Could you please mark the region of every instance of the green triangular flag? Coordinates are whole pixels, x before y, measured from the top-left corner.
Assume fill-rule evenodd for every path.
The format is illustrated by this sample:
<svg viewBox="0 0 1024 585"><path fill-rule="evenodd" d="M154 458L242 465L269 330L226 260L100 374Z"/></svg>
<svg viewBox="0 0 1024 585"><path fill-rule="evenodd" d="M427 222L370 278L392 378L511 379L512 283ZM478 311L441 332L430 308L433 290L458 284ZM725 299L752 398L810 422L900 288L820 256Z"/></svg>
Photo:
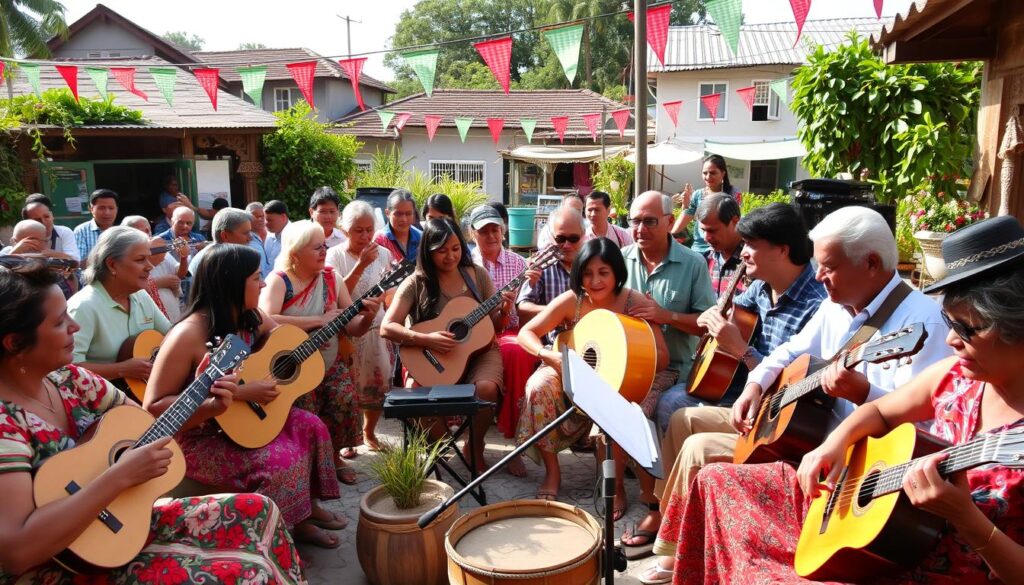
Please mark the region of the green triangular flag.
<svg viewBox="0 0 1024 585"><path fill-rule="evenodd" d="M570 84L572 84L576 77L584 27L582 23L546 31L545 36L559 60Z"/></svg>
<svg viewBox="0 0 1024 585"><path fill-rule="evenodd" d="M435 79L438 55L440 51L437 49L425 49L427 50L413 51L400 54L407 64L413 68L425 92L428 97L432 95Z"/></svg>
<svg viewBox="0 0 1024 585"><path fill-rule="evenodd" d="M33 89L34 93L41 97L40 76L40 66L35 63L22 63L19 64Z"/></svg>
<svg viewBox="0 0 1024 585"><path fill-rule="evenodd" d="M733 56L737 55L742 17L742 0L707 0L705 4L708 13L712 18L731 49Z"/></svg>
<svg viewBox="0 0 1024 585"><path fill-rule="evenodd" d="M262 92L265 80L267 68L265 65L246 67L237 69L242 81L243 87L243 91L252 101L257 107L262 107Z"/></svg>
<svg viewBox="0 0 1024 585"><path fill-rule="evenodd" d="M456 117L454 120L459 132L461 140L464 143L466 139L468 131L473 121L473 118L460 117Z"/></svg>
<svg viewBox="0 0 1024 585"><path fill-rule="evenodd" d="M788 79L784 78L782 79L775 80L770 83L770 89L779 96L779 98L783 104L788 104Z"/></svg>
<svg viewBox="0 0 1024 585"><path fill-rule="evenodd" d="M175 67L149 67L149 71L155 82L169 106L173 105L173 98L175 89L176 75L178 69Z"/></svg>
<svg viewBox="0 0 1024 585"><path fill-rule="evenodd" d="M109 72L106 68L96 67L86 67L85 70L93 82L101 96L105 99L107 98L107 85Z"/></svg>
<svg viewBox="0 0 1024 585"><path fill-rule="evenodd" d="M537 122L535 119L523 118L520 121L521 126L527 138L529 143L532 143L532 136Z"/></svg>
<svg viewBox="0 0 1024 585"><path fill-rule="evenodd" d="M384 110L377 110L377 113L380 118L381 123L383 131L387 130L388 126L395 115L395 113L390 111Z"/></svg>

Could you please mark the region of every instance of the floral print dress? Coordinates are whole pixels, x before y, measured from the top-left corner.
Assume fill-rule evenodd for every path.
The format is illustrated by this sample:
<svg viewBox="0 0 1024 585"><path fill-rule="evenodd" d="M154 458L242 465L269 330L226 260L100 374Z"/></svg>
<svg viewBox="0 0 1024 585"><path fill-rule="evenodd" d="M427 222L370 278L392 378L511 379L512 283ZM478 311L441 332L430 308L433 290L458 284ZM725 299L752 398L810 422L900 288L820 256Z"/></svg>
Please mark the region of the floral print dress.
<svg viewBox="0 0 1024 585"><path fill-rule="evenodd" d="M97 574L76 576L54 562L45 563L21 575L9 574L0 569L0 584L29 583L123 584L244 583L275 584L305 583L298 554L276 506L271 500L257 494L234 494L158 501L153 510L148 543L136 558L123 567ZM33 472L50 456L74 446L83 433L109 409L126 403L126 396L104 379L86 370L69 365L50 374L49 379L58 387L65 414L72 423L69 435L16 404L0 401L0 473Z"/></svg>

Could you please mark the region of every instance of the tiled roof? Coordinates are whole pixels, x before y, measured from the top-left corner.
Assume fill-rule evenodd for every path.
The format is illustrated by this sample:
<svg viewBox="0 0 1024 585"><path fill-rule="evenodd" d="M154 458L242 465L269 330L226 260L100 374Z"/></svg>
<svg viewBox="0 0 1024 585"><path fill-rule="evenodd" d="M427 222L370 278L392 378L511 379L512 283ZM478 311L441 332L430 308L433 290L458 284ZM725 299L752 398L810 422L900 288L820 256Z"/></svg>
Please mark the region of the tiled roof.
<svg viewBox="0 0 1024 585"><path fill-rule="evenodd" d="M648 50L648 70L652 73L671 71L689 71L765 65L799 65L805 62L807 54L813 51L815 44L830 48L846 43L848 31L857 31L862 37L877 32L885 22L872 18L843 18L845 19L806 20L799 43L795 48L796 25L793 21L774 23L742 25L741 29L737 56L733 55L716 25L674 26L669 29L666 51L666 64L662 66L652 51Z"/></svg>
<svg viewBox="0 0 1024 585"><path fill-rule="evenodd" d="M336 60L325 58L310 49L302 48L286 48L225 51L209 51L192 53L195 57L211 66L220 67L220 77L228 82L239 82L240 78L235 68L253 65L267 65L266 80L293 79L285 64L318 59L315 77L329 77L349 80ZM363 73L359 76L361 85L377 88L389 93L395 93L394 89L382 82Z"/></svg>
<svg viewBox="0 0 1024 585"><path fill-rule="evenodd" d="M141 111L146 123L142 126L128 126L132 128L275 128L274 116L223 90L218 93L218 110L214 110L208 96L193 75L183 70L178 71L173 99L173 107L168 105L147 68L153 66L166 66L166 61L155 57L119 60L119 66L136 67L135 87L148 95L148 101L130 93L112 76L108 80L108 93L115 97L115 104ZM41 66L40 71L40 84L42 90L67 87L61 75L52 66ZM80 95L94 99L99 97L97 89L87 74L80 69L78 73L78 86ZM16 96L31 93L32 89L24 75L18 72L14 77L13 91ZM103 63L114 62L104 58Z"/></svg>
<svg viewBox="0 0 1024 585"><path fill-rule="evenodd" d="M569 116L568 134L589 135L581 116L588 113L600 113L605 106L609 112L608 127L613 128L610 112L628 107L587 89L541 90L513 90L507 96L501 90L437 89L430 98L421 93L387 104L384 109L397 113L407 112L413 115L406 125L412 127L425 127L424 115L442 115L441 127L455 128L454 117L473 117L472 128L487 128L487 118L505 118L506 127L518 126L520 118L537 119L535 132L539 134L553 130L552 117ZM368 110L335 121L340 125L337 132L365 137L394 138L394 131L383 132L377 111Z"/></svg>

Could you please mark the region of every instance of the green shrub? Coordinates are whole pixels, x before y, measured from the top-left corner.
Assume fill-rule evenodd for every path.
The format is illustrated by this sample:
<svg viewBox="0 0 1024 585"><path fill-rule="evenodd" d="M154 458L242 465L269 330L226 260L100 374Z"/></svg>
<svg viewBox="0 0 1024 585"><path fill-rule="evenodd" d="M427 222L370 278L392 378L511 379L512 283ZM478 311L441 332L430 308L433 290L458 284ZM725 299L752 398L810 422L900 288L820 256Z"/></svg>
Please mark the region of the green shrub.
<svg viewBox="0 0 1024 585"><path fill-rule="evenodd" d="M419 505L424 485L429 469L440 454L444 445L444 441L430 441L423 432L414 432L410 436L405 449L397 442L382 441L378 452L369 464L371 476L383 486L384 490L394 501L397 508L402 509L414 508Z"/></svg>
<svg viewBox="0 0 1024 585"><path fill-rule="evenodd" d="M624 154L610 158L598 163L598 170L593 176L594 189L608 192L612 203L612 209L616 217L624 217L628 216L629 196L635 173L635 164L626 160Z"/></svg>
<svg viewBox="0 0 1024 585"><path fill-rule="evenodd" d="M774 203L779 202L788 204L791 203L790 195L780 188L770 193L764 195L753 193L743 193L742 200L740 205L741 211L741 216L745 216L752 210Z"/></svg>

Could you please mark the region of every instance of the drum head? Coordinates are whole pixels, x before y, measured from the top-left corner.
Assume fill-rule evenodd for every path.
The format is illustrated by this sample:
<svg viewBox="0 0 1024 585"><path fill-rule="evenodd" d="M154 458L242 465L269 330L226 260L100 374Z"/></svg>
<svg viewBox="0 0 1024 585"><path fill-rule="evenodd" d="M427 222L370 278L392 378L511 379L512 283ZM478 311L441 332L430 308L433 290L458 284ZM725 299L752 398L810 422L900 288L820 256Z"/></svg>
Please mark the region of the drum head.
<svg viewBox="0 0 1024 585"><path fill-rule="evenodd" d="M455 545L455 550L473 566L486 567L496 571L524 571L554 567L586 554L594 545L594 537L583 525L566 519L548 516L529 516L502 519L482 525L466 533Z"/></svg>

